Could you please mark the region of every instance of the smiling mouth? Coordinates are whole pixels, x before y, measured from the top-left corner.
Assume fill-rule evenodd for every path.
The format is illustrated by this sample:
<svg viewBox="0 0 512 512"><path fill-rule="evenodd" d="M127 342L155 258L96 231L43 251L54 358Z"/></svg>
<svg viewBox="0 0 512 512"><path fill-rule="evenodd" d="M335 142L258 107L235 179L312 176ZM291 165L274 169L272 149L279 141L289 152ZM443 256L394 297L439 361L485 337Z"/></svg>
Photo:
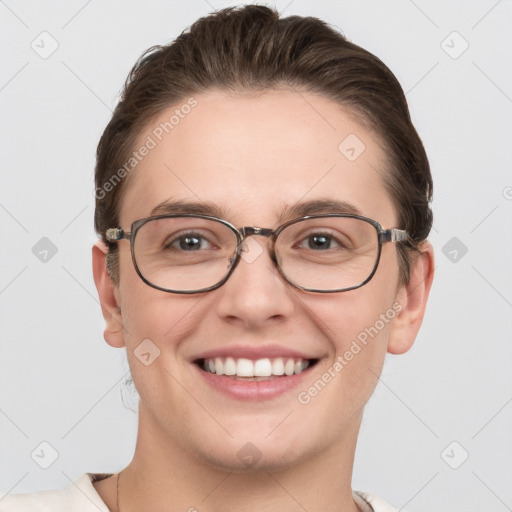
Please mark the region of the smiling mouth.
<svg viewBox="0 0 512 512"><path fill-rule="evenodd" d="M200 359L195 362L201 370L216 375L229 377L235 380L258 381L267 380L271 380L300 374L317 363L318 359L287 358L289 357L265 358L254 360L245 358L221 357Z"/></svg>

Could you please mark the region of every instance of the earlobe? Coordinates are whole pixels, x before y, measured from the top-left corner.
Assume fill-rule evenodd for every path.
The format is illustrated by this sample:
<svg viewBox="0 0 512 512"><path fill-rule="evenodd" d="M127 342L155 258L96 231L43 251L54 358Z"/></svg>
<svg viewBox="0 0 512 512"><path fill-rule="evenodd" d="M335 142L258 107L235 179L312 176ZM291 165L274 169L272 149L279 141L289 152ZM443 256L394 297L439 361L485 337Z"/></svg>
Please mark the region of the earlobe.
<svg viewBox="0 0 512 512"><path fill-rule="evenodd" d="M107 271L106 262L106 256L108 249L103 242L100 240L93 245L92 250L93 275L99 298L104 319L106 323L104 334L105 341L113 347L119 348L125 346L124 336L121 312L118 301L118 288L113 282Z"/></svg>
<svg viewBox="0 0 512 512"><path fill-rule="evenodd" d="M400 289L397 299L401 306L401 310L392 322L388 347L388 352L392 354L402 354L408 351L412 346L415 340L423 320L427 302L433 279L434 273L434 255L432 245L426 240L420 247L420 253L416 256L411 265L409 283L405 285Z"/></svg>

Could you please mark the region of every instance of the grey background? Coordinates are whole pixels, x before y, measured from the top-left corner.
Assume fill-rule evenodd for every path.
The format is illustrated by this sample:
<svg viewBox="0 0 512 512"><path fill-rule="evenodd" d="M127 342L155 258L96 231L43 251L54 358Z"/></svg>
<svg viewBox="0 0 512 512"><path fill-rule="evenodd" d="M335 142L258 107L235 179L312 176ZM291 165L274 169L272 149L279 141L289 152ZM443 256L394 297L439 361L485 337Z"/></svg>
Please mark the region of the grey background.
<svg viewBox="0 0 512 512"><path fill-rule="evenodd" d="M315 15L340 28L353 41L378 55L395 73L406 91L413 118L429 153L435 184L435 224L431 236L437 255L436 277L424 325L413 349L403 356L389 356L378 388L367 407L356 456L353 486L382 496L395 505L416 512L448 510L512 511L512 398L511 345L512 73L512 1L322 1L285 0L272 3L287 14ZM85 471L115 472L131 461L136 433L135 397L125 384L125 353L108 347L102 337L103 323L91 273L90 248L96 237L93 228L93 172L95 148L128 71L145 48L170 41L201 15L237 2L203 1L50 1L42 3L0 1L0 38L4 51L0 77L1 132L0 243L0 490L16 492L62 487ZM45 30L58 42L58 49L46 59L37 54L52 48Z"/></svg>

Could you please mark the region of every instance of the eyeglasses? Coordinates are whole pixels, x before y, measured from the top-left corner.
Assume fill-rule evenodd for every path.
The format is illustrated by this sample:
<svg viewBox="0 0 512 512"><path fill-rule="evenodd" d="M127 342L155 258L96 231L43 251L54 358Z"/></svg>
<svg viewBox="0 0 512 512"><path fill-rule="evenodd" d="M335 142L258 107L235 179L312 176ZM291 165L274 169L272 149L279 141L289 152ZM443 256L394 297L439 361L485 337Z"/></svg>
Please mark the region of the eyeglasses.
<svg viewBox="0 0 512 512"><path fill-rule="evenodd" d="M343 214L327 214L306 216L289 221L274 230L256 227L245 227L237 228L226 220L210 216L190 214L172 214L151 217L138 220L132 224L130 232L126 232L120 227L108 229L106 233L107 240L113 243L125 239L130 241L132 260L137 273L145 283L154 288L170 293L187 294L206 292L222 286L228 279L242 258L251 263L244 248L248 236L263 236L269 239L270 256L280 274L292 285L304 291L324 293L341 292L361 287L371 279L377 270L383 244L387 242L401 242L411 240L406 231L395 228L384 230L377 221L362 216Z"/></svg>

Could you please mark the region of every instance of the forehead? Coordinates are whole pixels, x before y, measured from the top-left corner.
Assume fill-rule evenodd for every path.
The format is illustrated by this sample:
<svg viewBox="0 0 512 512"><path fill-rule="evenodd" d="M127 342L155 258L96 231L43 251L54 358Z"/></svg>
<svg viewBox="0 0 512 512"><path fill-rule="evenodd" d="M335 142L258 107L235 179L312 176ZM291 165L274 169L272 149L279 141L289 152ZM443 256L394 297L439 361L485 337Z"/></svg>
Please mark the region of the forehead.
<svg viewBox="0 0 512 512"><path fill-rule="evenodd" d="M138 219L149 216L157 206L167 202L213 204L229 220L240 225L244 224L274 225L285 211L292 212L297 203L317 201L338 201L355 208L360 214L374 218L384 225L395 222L394 208L384 188L382 177L386 164L386 154L376 133L364 127L355 117L333 101L314 93L292 90L270 90L262 92L240 93L213 90L199 94L163 111L142 131L135 149L138 153L138 160L124 191L120 214L121 223L125 226Z"/></svg>

